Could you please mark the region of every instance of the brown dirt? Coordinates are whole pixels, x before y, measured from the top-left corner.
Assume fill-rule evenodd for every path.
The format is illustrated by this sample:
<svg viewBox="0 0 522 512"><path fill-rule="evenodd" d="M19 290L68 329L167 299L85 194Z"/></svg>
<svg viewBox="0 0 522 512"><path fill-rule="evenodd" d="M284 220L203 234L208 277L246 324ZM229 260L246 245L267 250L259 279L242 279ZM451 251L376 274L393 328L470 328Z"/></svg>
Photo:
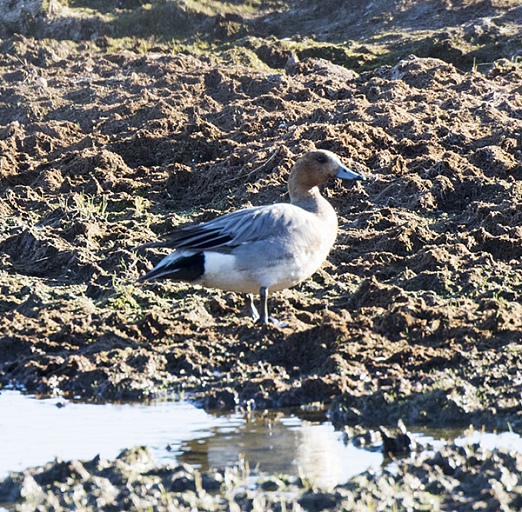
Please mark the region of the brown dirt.
<svg viewBox="0 0 522 512"><path fill-rule="evenodd" d="M80 52L64 43L42 44L19 34L3 41L0 56L0 381L38 393L62 393L102 400L142 399L164 393L188 391L206 407L272 407L319 402L332 405L332 418L338 422L382 423L401 418L408 424L476 423L520 428L522 304L521 188L522 70L515 62L497 61L486 74L462 70L440 59L412 57L359 74L324 59L309 57L287 69L261 70L168 52ZM347 189L336 183L323 190L340 214L340 236L327 264L306 283L273 297L271 307L290 327L261 329L251 323L242 296L165 282L137 288L133 281L161 257L157 252L138 253L135 248L182 223L205 220L236 208L285 200L287 173L295 157L312 147L332 150L370 179Z"/></svg>

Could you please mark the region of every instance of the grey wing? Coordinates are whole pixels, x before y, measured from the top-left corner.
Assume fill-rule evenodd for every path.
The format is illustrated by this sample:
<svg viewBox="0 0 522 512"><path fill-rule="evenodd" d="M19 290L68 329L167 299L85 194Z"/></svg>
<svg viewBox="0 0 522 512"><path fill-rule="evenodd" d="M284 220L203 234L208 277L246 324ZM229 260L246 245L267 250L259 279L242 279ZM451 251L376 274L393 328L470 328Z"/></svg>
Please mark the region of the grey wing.
<svg viewBox="0 0 522 512"><path fill-rule="evenodd" d="M143 246L165 247L175 249L212 250L229 251L242 244L262 240L278 234L287 229L293 224L299 223L299 208L290 204L279 204L270 206L265 206L240 210L227 214L205 223L186 227L167 235L164 241L150 243Z"/></svg>

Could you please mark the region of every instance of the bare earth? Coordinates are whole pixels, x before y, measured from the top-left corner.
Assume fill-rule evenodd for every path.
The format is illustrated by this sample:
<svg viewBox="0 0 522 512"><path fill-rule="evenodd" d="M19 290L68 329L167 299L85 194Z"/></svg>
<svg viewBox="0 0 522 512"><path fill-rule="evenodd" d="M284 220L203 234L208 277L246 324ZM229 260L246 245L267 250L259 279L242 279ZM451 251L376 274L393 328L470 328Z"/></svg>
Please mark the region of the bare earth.
<svg viewBox="0 0 522 512"><path fill-rule="evenodd" d="M403 420L406 425L470 425L522 430L522 304L522 160L522 68L513 54L497 55L483 66L429 57L405 57L387 65L354 71L324 58L300 55L301 61L282 69L290 53L277 45L253 46L266 61L259 67L222 62L211 55L185 55L157 48L143 54L127 50L108 52L15 35L0 42L0 383L42 394L60 393L103 401L140 399L181 392L208 408L265 407L318 404L329 405L334 423L374 426ZM163 256L158 250L136 251L136 247L185 223L202 221L244 206L285 201L287 172L298 155L314 147L332 150L368 180L347 188L336 182L323 190L340 215L340 235L327 263L308 282L271 298L271 308L289 327L261 329L251 322L243 296L167 282L137 287L133 282ZM521 10L507 1L480 25L486 37L501 39L502 23ZM508 50L521 41L520 27L498 44Z"/></svg>

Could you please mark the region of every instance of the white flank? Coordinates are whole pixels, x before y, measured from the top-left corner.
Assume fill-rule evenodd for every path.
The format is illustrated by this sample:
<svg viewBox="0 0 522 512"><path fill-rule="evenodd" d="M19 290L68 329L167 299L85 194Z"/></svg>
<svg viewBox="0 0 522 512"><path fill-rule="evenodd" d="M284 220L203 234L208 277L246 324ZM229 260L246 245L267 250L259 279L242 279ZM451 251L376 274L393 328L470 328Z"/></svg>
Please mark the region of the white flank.
<svg viewBox="0 0 522 512"><path fill-rule="evenodd" d="M214 252L204 252L205 260L204 265L205 269L203 277L198 281L204 286L243 293L259 293L259 284L246 272L239 269L237 263L237 258L233 255Z"/></svg>
<svg viewBox="0 0 522 512"><path fill-rule="evenodd" d="M205 260L205 275L218 275L231 273L235 273L237 270L236 257L231 254L226 254L215 252L204 252Z"/></svg>

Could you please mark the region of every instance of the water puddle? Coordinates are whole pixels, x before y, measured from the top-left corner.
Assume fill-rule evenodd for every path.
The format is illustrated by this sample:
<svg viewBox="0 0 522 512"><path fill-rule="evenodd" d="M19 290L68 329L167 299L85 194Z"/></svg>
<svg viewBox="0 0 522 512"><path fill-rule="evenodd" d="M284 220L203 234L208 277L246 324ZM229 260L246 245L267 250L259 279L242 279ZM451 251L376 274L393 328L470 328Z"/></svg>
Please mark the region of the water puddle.
<svg viewBox="0 0 522 512"><path fill-rule="evenodd" d="M369 468L380 469L383 462L382 453L343 443L343 436L321 415L297 415L289 411L275 411L245 415L237 413L222 415L211 415L185 402L155 401L150 404L94 404L69 402L59 398L37 399L7 390L0 393L0 479L5 478L9 471L19 471L29 467L45 464L55 458L89 460L99 454L102 458L113 459L124 449L144 444L152 448L158 464L188 463L201 470L237 464L240 458L244 458L252 469L268 473L298 474L315 480L318 485L332 486L343 482ZM450 436L432 431L416 433L417 443L436 446L441 436L454 438L457 443L479 442L489 448L500 447L522 451L522 438L510 432L499 434L474 432L471 436L463 437L461 432Z"/></svg>

